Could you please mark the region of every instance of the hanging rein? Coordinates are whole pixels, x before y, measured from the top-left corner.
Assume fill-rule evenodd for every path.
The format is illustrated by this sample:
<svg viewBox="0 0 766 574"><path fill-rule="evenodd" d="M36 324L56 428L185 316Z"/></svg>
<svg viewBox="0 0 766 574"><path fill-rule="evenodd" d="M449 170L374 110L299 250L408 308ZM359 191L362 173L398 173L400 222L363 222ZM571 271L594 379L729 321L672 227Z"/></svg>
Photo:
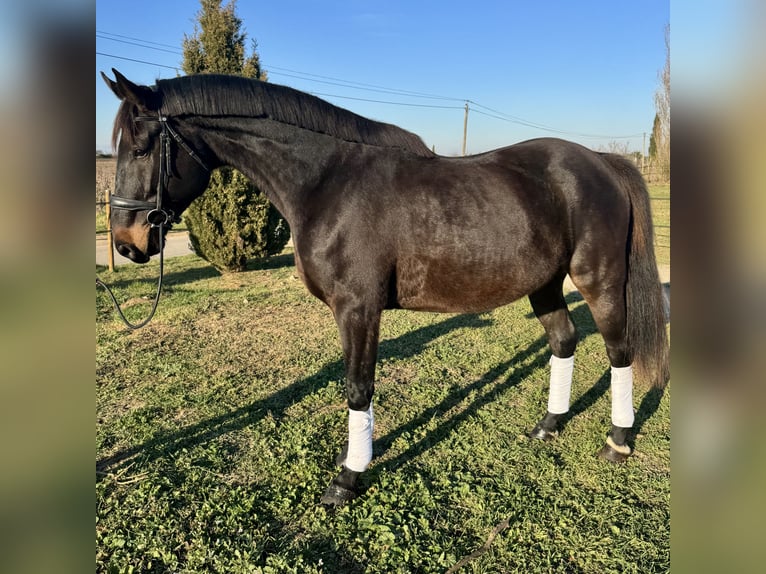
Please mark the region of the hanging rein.
<svg viewBox="0 0 766 574"><path fill-rule="evenodd" d="M168 118L160 112L157 117L149 116L137 116L134 121L159 122L161 127L159 173L155 202L122 197L115 195L110 196L110 209L120 209L128 211L147 211L146 220L150 227L158 229L159 237L159 275L157 287L151 311L146 319L138 323L132 323L127 319L110 287L97 277L96 285L104 288L112 300L118 315L127 327L132 330L138 329L148 324L155 314L158 304L162 287L164 267L164 228L174 222L179 222L179 217L171 210L163 207L162 202L165 195L168 191L168 185L173 172L171 163L170 144L170 137L193 159L208 172L210 170L203 161L173 128L168 124Z"/></svg>

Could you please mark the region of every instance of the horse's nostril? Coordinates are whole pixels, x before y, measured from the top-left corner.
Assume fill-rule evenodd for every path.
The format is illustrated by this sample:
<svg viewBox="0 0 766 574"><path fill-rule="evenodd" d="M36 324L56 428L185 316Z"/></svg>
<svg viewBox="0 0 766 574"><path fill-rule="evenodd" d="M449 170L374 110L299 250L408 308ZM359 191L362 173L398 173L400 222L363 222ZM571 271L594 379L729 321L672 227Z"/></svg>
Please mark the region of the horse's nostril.
<svg viewBox="0 0 766 574"><path fill-rule="evenodd" d="M150 259L149 255L141 251L131 244L127 243L115 243L115 246L119 254L126 258L127 258L136 263L146 263Z"/></svg>
<svg viewBox="0 0 766 574"><path fill-rule="evenodd" d="M119 254L126 258L127 258L136 263L147 263L150 259L150 254L142 251L129 243L119 243L115 242L115 246Z"/></svg>

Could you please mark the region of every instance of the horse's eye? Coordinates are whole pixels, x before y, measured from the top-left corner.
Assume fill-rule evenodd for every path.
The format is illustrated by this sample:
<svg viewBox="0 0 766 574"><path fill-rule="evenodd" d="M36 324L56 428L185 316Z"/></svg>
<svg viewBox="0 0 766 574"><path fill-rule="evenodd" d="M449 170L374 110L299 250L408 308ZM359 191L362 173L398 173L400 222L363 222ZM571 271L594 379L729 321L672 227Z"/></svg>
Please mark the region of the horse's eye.
<svg viewBox="0 0 766 574"><path fill-rule="evenodd" d="M144 149L133 149L133 154L135 158L143 158L147 156L147 151Z"/></svg>

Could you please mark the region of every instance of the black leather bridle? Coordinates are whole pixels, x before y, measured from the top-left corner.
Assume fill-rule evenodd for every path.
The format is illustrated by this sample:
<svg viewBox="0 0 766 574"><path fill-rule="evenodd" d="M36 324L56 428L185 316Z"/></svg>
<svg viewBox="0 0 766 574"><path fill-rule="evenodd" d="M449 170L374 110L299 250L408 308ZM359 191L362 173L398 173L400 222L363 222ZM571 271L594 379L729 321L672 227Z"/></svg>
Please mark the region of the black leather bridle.
<svg viewBox="0 0 766 574"><path fill-rule="evenodd" d="M151 227L158 227L179 221L179 217L169 209L163 209L162 204L163 198L168 190L169 181L173 173L171 161L170 146L170 137L193 159L206 171L210 171L205 163L172 127L168 122L168 117L159 112L157 116L136 116L133 121L140 122L159 122L161 127L160 140L160 158L159 173L155 202L122 197L114 195L110 196L110 205L112 209L120 209L130 211L147 211L147 221Z"/></svg>
<svg viewBox="0 0 766 574"><path fill-rule="evenodd" d="M155 202L122 197L114 195L110 196L110 208L131 211L147 211L146 219L151 228L158 228L159 237L160 271L157 288L152 308L148 317L139 323L135 324L130 322L125 316L110 288L97 277L96 285L104 288L111 298L120 318L129 329L134 330L145 326L152 318L157 308L160 296L163 278L164 262L164 227L181 219L171 209L163 208L163 198L168 191L168 185L173 173L170 150L170 138L172 137L182 149L204 169L209 172L210 170L199 156L168 123L168 117L163 115L160 110L157 116L136 116L133 121L159 122L161 127L160 145L159 172Z"/></svg>

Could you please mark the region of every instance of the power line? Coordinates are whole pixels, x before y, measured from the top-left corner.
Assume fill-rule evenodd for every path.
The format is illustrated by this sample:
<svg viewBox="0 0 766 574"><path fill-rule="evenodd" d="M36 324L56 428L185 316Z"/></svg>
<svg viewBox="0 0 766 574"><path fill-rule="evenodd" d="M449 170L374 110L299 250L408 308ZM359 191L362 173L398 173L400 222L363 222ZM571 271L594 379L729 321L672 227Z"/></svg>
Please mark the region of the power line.
<svg viewBox="0 0 766 574"><path fill-rule="evenodd" d="M330 80L343 83L347 87L354 87L353 85L376 89L403 95L426 98L459 101L465 101L465 99L425 93L421 92L391 88L374 84L341 79L322 75L304 72L282 67L269 65L264 63L264 67L271 73L275 73L278 75L287 75L280 72L271 72L274 70L288 72L325 80ZM301 77L300 79L310 79Z"/></svg>
<svg viewBox="0 0 766 574"><path fill-rule="evenodd" d="M136 41L141 42L145 44L151 44L168 48L177 49L177 46L173 45L156 42L151 41L133 37L99 30L96 30L96 35L100 34L104 35L113 36L117 38L122 38Z"/></svg>
<svg viewBox="0 0 766 574"><path fill-rule="evenodd" d="M555 128L534 122L515 116L505 113L481 104L472 100L468 100L468 103L504 117L497 119L506 119L510 121L521 123L530 127L537 127L541 129L557 130ZM480 114L478 110L473 110ZM484 115L490 115L485 113Z"/></svg>
<svg viewBox="0 0 766 574"><path fill-rule="evenodd" d="M505 113L470 99L453 97L388 87L305 72L278 66L270 66L264 63L263 67L269 72L275 75L352 89L407 97L451 101L458 101L473 105L473 111L487 117L561 135L603 139L627 139L641 136L642 133L627 135L613 135L591 134L559 129ZM146 44L172 48L172 45L153 42L129 36L96 30L97 37L114 41L181 55L179 51L153 47ZM372 99L317 92L309 92L319 96L402 106L441 109L463 109L463 106L433 105ZM118 59L171 69L178 71L179 67L171 66L96 51L97 54Z"/></svg>
<svg viewBox="0 0 766 574"><path fill-rule="evenodd" d="M442 109L463 109L458 106L447 106L423 104L419 104L404 102L399 102L379 100L340 95L315 92L307 92L313 95L318 96L346 99L384 104L405 106L429 108ZM162 67L179 71L178 67L169 66L162 64L105 53L96 51L96 54L108 57L150 65Z"/></svg>
<svg viewBox="0 0 766 574"><path fill-rule="evenodd" d="M310 73L277 66L270 66L264 62L263 67L273 75L289 77L319 83L360 90L419 98L458 101L464 101L464 98L456 98L413 91L386 87L374 84L359 82ZM153 42L129 36L100 31L96 30L96 37L111 41L179 55L184 54L177 50L165 49L165 47L172 48L170 45ZM156 47L148 44L154 44L161 47Z"/></svg>
<svg viewBox="0 0 766 574"><path fill-rule="evenodd" d="M319 83L366 91L373 92L410 97L430 99L456 101L466 101L459 98L453 98L444 96L428 95L404 90L384 88L376 88L356 86L346 83L317 79L310 78L278 71L272 71L276 68L263 63L269 74L289 77ZM314 74L305 74L309 76Z"/></svg>
<svg viewBox="0 0 766 574"><path fill-rule="evenodd" d="M575 135L583 137L606 138L624 139L636 137L643 135L642 133L638 133L624 136L616 136L589 134L585 134L577 132L562 130L534 122L490 108L472 100L467 101L474 105L490 111L503 117L500 117L474 109L474 112L498 119L531 127L538 129L564 134Z"/></svg>
<svg viewBox="0 0 766 574"><path fill-rule="evenodd" d="M462 101L464 99L428 94L406 90L396 89L340 79L288 69L277 66L270 66L264 63L263 67L272 75L288 77L312 82L365 91L410 97L441 100ZM182 52L148 45L140 40L136 42L132 41L108 37L97 31L96 37L124 44L175 54L182 55Z"/></svg>
<svg viewBox="0 0 766 574"><path fill-rule="evenodd" d="M540 125L525 121L521 119L512 119L484 112L473 108L474 112L488 117L537 129L563 135L575 136L588 138L607 139L628 139L641 136L642 133L627 135L615 135L591 134L561 130Z"/></svg>
<svg viewBox="0 0 766 574"><path fill-rule="evenodd" d="M425 108L446 109L464 109L460 106L435 105L427 104L420 104L401 102L387 101L363 98L316 92L308 92L311 94L317 96L339 98L344 99L385 104Z"/></svg>
<svg viewBox="0 0 766 574"><path fill-rule="evenodd" d="M393 105L416 107L440 109L463 109L458 106L435 105L388 101L371 99L316 92L308 92L313 95L318 96L338 98ZM135 59L96 51L96 54L108 57L155 66L171 69L178 71L180 68L143 60Z"/></svg>
<svg viewBox="0 0 766 574"><path fill-rule="evenodd" d="M144 64L166 68L171 69L178 71L180 70L180 67L175 67L148 61L130 58L125 57L96 51L96 54L108 57L110 57L122 60L135 62Z"/></svg>
<svg viewBox="0 0 766 574"><path fill-rule="evenodd" d="M95 37L111 41L129 45L138 46L144 48L163 52L176 54L181 55L183 54L176 50L172 50L160 47L151 46L146 44L132 41L115 38L111 38L97 32Z"/></svg>

